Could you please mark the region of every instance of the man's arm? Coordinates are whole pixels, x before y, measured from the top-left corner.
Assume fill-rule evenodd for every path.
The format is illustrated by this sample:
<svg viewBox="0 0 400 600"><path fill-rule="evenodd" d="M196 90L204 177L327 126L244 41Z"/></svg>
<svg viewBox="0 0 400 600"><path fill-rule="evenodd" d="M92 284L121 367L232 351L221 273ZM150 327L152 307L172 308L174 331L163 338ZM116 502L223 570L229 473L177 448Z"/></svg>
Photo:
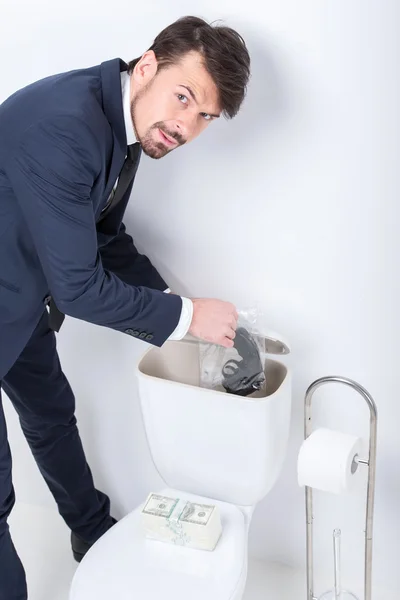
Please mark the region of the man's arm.
<svg viewBox="0 0 400 600"><path fill-rule="evenodd" d="M162 291L165 291L168 287L166 283L151 262L148 257L139 253L135 246L132 237L126 231L125 225L122 222L118 235L113 238L110 242L100 248L100 252L104 269L109 270L116 275L127 284L137 286L144 286Z"/></svg>
<svg viewBox="0 0 400 600"><path fill-rule="evenodd" d="M100 252L104 268L112 272L125 282L131 285L140 286L145 286L153 289L157 289L164 292L171 293L170 289L148 257L138 252L130 235L126 233L126 227L122 223L118 235L105 245L101 247ZM168 339L171 340L180 340L187 334L192 320L193 312L193 304L191 300L187 298L182 298L182 311L177 326Z"/></svg>
<svg viewBox="0 0 400 600"><path fill-rule="evenodd" d="M91 188L100 170L100 156L92 133L84 121L74 116L61 115L37 123L26 131L14 155L9 158L6 171L32 236L52 295L60 311L73 317L135 335L160 347L174 330L179 322L183 300L177 295L165 294L160 290L126 283L111 271L104 269L98 248L95 218L90 197Z"/></svg>
<svg viewBox="0 0 400 600"><path fill-rule="evenodd" d="M118 235L105 245L101 247L100 252L104 268L109 270L126 283L137 286L143 286L169 293L172 293L166 283L148 257L138 252L130 235L126 233L126 227L122 223ZM182 298L182 309L179 321L175 329L168 338L170 340L180 340L187 334L193 317L193 304L191 300L187 298Z"/></svg>

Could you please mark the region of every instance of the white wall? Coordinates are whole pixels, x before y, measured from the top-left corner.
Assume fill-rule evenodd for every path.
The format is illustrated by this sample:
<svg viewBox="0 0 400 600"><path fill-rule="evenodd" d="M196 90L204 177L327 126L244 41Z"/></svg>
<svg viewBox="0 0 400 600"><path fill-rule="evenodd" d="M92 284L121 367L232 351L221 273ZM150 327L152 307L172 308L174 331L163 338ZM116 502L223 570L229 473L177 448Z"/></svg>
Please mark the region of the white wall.
<svg viewBox="0 0 400 600"><path fill-rule="evenodd" d="M246 104L235 121L215 123L197 141L159 162L144 158L137 177L127 220L140 249L145 250L177 293L225 298L241 307L255 304L263 308L267 324L291 341L293 352L289 360L295 371L291 438L282 476L271 494L256 508L249 548L253 554L295 565L304 565L305 536L304 493L296 485L296 458L303 435L303 400L306 387L319 376L338 374L356 379L374 395L379 411L377 481L374 538L374 585L393 590L400 585L399 569L400 447L398 436L400 413L396 383L399 332L398 239L399 73L398 69L400 13L396 0L310 1L220 2L217 11L214 2L150 2L145 7L123 0L107 3L71 0L68 4L47 0L12 0L2 12L0 101L28 82L59 71L92 65L116 56L129 60L146 50L157 31L187 12L211 19L223 18L244 35L252 55L253 75ZM145 347L124 335L68 319L58 339L61 358L77 397L80 429L97 484L111 494L116 517L124 514L160 483L150 460L141 420L132 366ZM349 499L315 493L316 569L329 572L322 589L330 585L331 533L334 526L343 528L344 573L358 593L362 584L364 489ZM315 397L315 422L368 437L368 411L361 399L347 389L323 388ZM6 403L14 465L14 480L19 500L42 504L52 503L23 441L15 416Z"/></svg>

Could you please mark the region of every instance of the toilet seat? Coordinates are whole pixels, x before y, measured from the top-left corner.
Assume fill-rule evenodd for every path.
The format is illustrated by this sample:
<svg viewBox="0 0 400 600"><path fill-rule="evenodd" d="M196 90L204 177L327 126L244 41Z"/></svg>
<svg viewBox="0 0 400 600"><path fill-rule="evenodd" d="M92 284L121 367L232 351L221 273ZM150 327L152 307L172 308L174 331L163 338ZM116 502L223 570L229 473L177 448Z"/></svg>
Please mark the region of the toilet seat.
<svg viewBox="0 0 400 600"><path fill-rule="evenodd" d="M188 600L236 600L242 597L247 571L247 528L244 516L240 509L233 505L169 488L156 492L166 496L178 497L194 502L218 504L222 525L222 534L214 551L207 551L181 547L168 543L147 539L142 529L141 520L142 504L114 526L95 543L79 565L72 583L69 600L132 600L138 598L142 600Z"/></svg>

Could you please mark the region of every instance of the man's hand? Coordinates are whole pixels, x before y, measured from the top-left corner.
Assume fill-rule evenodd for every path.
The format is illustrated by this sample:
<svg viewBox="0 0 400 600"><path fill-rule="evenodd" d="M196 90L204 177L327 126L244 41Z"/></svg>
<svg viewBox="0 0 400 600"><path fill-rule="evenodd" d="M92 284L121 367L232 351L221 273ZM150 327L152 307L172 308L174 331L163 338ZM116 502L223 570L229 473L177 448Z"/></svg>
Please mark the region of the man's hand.
<svg viewBox="0 0 400 600"><path fill-rule="evenodd" d="M189 333L194 336L208 342L217 344L228 348L233 346L233 340L236 334L238 314L234 305L228 302L215 299L192 299L193 305L193 315L191 324L189 329Z"/></svg>

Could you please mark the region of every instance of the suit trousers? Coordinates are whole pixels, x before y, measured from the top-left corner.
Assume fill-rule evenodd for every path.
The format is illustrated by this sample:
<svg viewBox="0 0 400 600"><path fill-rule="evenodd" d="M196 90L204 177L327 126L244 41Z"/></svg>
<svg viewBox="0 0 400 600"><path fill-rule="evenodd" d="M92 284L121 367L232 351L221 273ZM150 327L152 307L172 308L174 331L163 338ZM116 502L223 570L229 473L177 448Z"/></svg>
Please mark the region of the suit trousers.
<svg viewBox="0 0 400 600"><path fill-rule="evenodd" d="M29 341L16 362L0 383L0 600L27 600L27 590L25 572L12 541L7 520L15 502L15 496L11 473L12 469L12 459L7 437L6 423L1 401L1 387L7 394L18 414L22 429L39 469L56 501L60 514L70 529L86 542L95 542L112 524L110 514L110 502L108 496L95 488L91 472L86 460L75 417L75 398L67 379L62 370L56 348L55 333L49 328L48 315L46 309Z"/></svg>

